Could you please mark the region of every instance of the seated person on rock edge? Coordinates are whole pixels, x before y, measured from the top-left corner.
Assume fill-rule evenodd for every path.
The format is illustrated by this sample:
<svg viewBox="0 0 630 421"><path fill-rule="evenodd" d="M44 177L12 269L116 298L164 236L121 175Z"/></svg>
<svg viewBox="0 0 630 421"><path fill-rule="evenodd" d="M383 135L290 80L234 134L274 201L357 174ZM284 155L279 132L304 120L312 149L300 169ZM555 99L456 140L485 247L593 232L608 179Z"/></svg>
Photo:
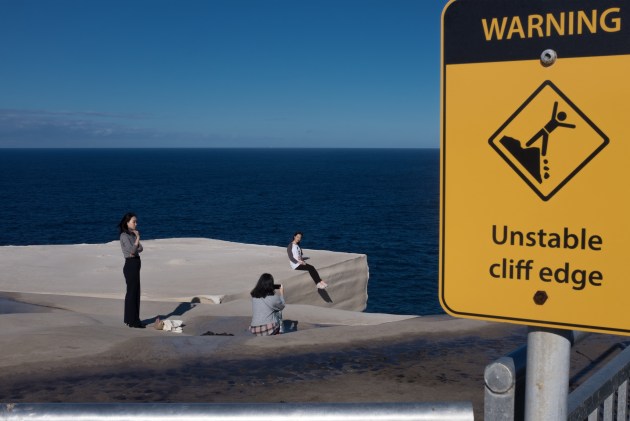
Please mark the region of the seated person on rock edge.
<svg viewBox="0 0 630 421"><path fill-rule="evenodd" d="M292 242L287 246L287 251L291 267L294 270L303 270L308 271L311 277L315 283L318 289L324 289L329 285L322 280L317 271L312 265L305 263L302 251L299 245L303 235L301 231L294 234Z"/></svg>

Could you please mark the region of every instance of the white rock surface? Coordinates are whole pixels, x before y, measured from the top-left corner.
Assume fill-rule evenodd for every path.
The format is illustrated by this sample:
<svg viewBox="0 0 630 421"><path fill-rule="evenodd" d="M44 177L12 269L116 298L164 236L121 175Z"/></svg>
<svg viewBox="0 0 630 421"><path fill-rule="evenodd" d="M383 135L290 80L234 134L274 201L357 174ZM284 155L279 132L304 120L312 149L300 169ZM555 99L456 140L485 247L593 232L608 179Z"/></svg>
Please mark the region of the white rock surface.
<svg viewBox="0 0 630 421"><path fill-rule="evenodd" d="M364 311L367 301L368 268L366 255L315 250L303 250L311 259L307 261L316 267L321 277L330 285L326 291L318 291L307 271L295 271L290 268L285 247L245 244L200 238L143 240L141 279L143 301L166 301L189 302L193 300L205 303L225 303L246 298L262 273L272 273L276 282L284 284L287 302L291 304L304 304L344 310ZM116 241L104 244L25 246L0 246L0 291L123 299L126 292L122 269L124 262L119 243Z"/></svg>

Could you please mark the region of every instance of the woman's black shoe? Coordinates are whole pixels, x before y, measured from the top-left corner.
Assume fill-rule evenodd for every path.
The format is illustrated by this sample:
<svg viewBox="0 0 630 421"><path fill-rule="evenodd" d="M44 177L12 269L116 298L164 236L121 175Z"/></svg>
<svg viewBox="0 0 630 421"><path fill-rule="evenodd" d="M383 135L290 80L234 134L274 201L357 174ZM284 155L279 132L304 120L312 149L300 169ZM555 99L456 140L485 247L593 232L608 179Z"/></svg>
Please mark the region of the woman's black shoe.
<svg viewBox="0 0 630 421"><path fill-rule="evenodd" d="M137 323L126 324L131 328L139 328L143 329L147 326L146 325L140 322L135 322Z"/></svg>

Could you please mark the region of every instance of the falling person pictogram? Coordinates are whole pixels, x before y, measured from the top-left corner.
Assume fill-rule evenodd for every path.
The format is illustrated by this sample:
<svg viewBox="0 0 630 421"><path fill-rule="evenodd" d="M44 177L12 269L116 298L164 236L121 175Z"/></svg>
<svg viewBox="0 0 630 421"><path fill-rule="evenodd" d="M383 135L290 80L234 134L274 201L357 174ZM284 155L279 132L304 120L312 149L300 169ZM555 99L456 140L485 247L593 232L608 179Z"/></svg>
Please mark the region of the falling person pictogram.
<svg viewBox="0 0 630 421"><path fill-rule="evenodd" d="M550 199L609 143L609 139L574 102L550 80L546 80L520 105L488 140L489 144L505 161L532 189L545 202ZM573 130L555 130L559 128Z"/></svg>
<svg viewBox="0 0 630 421"><path fill-rule="evenodd" d="M544 176L541 172L541 165L540 167L541 157L546 157L550 133L559 127L570 128L575 128L576 124L564 123L568 115L563 111L558 112L558 102L556 101L553 106L551 118L538 132L527 141L524 149L519 140L504 135L500 142L524 167L539 183L542 183L543 177L548 180L549 176L549 161L543 158L543 164ZM542 146L540 149L531 145L542 139Z"/></svg>

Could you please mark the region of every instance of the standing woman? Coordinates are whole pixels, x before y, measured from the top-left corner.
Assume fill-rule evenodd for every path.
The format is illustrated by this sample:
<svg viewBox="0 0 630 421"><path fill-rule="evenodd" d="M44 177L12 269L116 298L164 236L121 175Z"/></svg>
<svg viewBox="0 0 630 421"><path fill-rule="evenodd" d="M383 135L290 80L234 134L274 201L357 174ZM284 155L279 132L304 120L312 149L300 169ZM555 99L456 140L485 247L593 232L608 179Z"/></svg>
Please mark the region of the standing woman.
<svg viewBox="0 0 630 421"><path fill-rule="evenodd" d="M125 296L124 323L128 326L134 328L146 328L139 318L140 302L140 276L141 262L139 254L144 250L140 242L140 234L137 230L137 216L133 213L127 213L123 217L119 225L121 249L125 259L123 271L127 287Z"/></svg>
<svg viewBox="0 0 630 421"><path fill-rule="evenodd" d="M281 311L285 308L284 291L282 285L274 285L274 280L272 275L268 273L264 273L260 277L256 285L250 294L252 297L252 319L250 327L250 332L258 336L263 336L276 335L280 333L281 325ZM275 294L276 288L280 294Z"/></svg>

